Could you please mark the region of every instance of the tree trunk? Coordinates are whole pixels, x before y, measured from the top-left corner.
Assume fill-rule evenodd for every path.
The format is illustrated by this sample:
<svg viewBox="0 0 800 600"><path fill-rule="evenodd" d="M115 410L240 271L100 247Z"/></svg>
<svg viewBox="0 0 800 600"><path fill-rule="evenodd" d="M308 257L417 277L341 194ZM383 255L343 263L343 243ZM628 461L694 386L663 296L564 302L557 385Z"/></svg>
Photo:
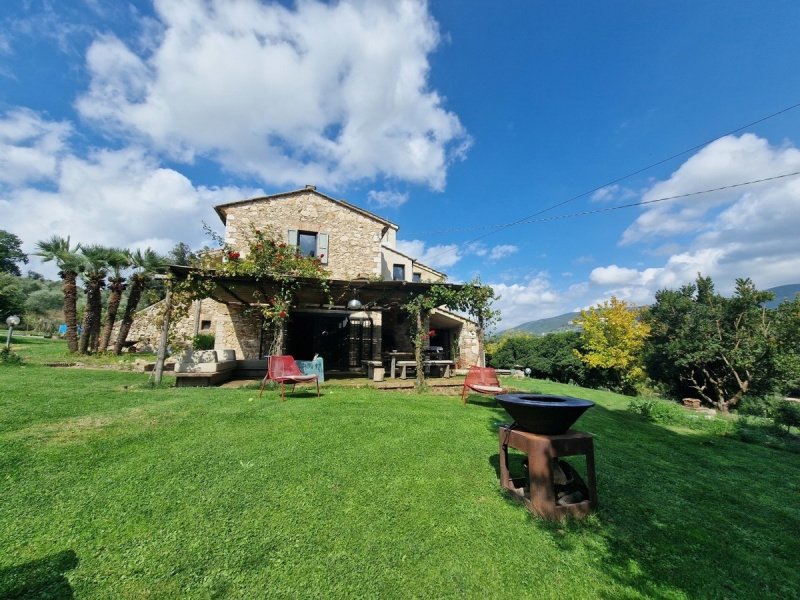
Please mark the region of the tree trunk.
<svg viewBox="0 0 800 600"><path fill-rule="evenodd" d="M131 290L127 302L117 339L114 348L114 353L120 356L132 324L135 311L140 299L145 286L145 278L134 276L132 280Z"/></svg>
<svg viewBox="0 0 800 600"><path fill-rule="evenodd" d="M111 291L109 298L107 310L107 319L100 342L99 347L100 351L106 351L110 342L111 335L114 327L123 291L125 287L123 281L125 280L112 280Z"/></svg>
<svg viewBox="0 0 800 600"><path fill-rule="evenodd" d="M101 292L100 294L101 281L91 277L88 282L86 288L87 302L81 335L79 342L79 353L86 354L90 351L90 339L93 333L96 333L96 321L101 303Z"/></svg>
<svg viewBox="0 0 800 600"><path fill-rule="evenodd" d="M171 287L171 283L167 279L166 286L166 295L164 301L164 313L161 333L158 350L157 359L154 370L154 381L156 386L161 384L167 347L172 304Z"/></svg>
<svg viewBox="0 0 800 600"><path fill-rule="evenodd" d="M425 383L424 370L423 341L428 332L429 320L429 312L421 308L416 315L415 353L416 373L415 388L420 392L424 387Z"/></svg>
<svg viewBox="0 0 800 600"><path fill-rule="evenodd" d="M68 346L68 350L73 353L78 351L77 324L77 297L76 272L65 271L61 273L63 284L63 288L64 302L63 309L66 326L66 338Z"/></svg>
<svg viewBox="0 0 800 600"><path fill-rule="evenodd" d="M485 349L484 339L485 335L484 330L484 323L482 318L478 318L478 323L477 337L478 345L478 366L482 367L486 366L485 354L484 347Z"/></svg>

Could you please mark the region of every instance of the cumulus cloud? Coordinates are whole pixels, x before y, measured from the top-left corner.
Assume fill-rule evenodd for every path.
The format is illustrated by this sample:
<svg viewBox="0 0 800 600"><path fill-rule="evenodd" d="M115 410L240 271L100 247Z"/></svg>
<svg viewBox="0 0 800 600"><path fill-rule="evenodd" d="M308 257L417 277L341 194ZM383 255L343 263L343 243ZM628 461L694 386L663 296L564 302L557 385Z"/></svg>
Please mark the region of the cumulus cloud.
<svg viewBox="0 0 800 600"><path fill-rule="evenodd" d="M793 147L778 147L770 145L768 141L753 134L744 134L738 137L727 136L710 144L691 157L666 180L655 184L641 197L646 201L726 186L732 184L761 179L800 170L800 150ZM736 205L738 210L743 210L754 197L756 205L764 190L790 185L792 181L777 181L674 200L646 209L623 234L621 244L625 245L664 237L687 234L694 234L714 226L714 210L724 206Z"/></svg>
<svg viewBox="0 0 800 600"><path fill-rule="evenodd" d="M368 204L377 208L396 208L405 204L408 200L408 194L394 191L382 191L370 190L368 193Z"/></svg>
<svg viewBox="0 0 800 600"><path fill-rule="evenodd" d="M2 147L0 165L0 209L5 227L21 237L26 252L33 252L36 242L55 234L70 237L75 242L134 247L151 246L162 253L168 250L178 241L184 241L196 247L203 243L201 221L205 219L214 224L213 205L258 194L261 190L196 186L181 173L161 166L153 156L138 146L115 150L97 149L79 155L69 144L70 127L66 124L48 121L29 111L13 111L0 120L0 143Z"/></svg>
<svg viewBox="0 0 800 600"><path fill-rule="evenodd" d="M46 180L55 176L57 163L65 148L66 140L73 130L69 123L46 121L33 111L20 108L9 111L0 121L0 184L18 185Z"/></svg>
<svg viewBox="0 0 800 600"><path fill-rule="evenodd" d="M425 242L420 240L397 240L397 250L419 261L424 264L437 269L445 269L453 266L463 258L463 255L458 244L451 244L427 246Z"/></svg>
<svg viewBox="0 0 800 600"><path fill-rule="evenodd" d="M548 275L542 272L531 275L522 283L507 284L503 283L488 283L500 297L493 307L501 311L501 329L507 329L528 321L555 316L570 311L566 307L571 305L575 290L571 289L564 293L556 290L553 286Z"/></svg>
<svg viewBox="0 0 800 600"><path fill-rule="evenodd" d="M519 248L517 246L508 244L501 244L493 247L489 252L489 261L497 261L518 252Z"/></svg>
<svg viewBox="0 0 800 600"><path fill-rule="evenodd" d="M664 238L680 236L686 243L659 245L654 255L662 254L667 249L677 249L660 264L643 268L629 268L614 264L593 269L589 281L595 286L605 288L596 299L602 300L613 294L639 304L652 302L656 290L674 288L693 281L698 273L713 276L721 292L730 292L737 277L751 277L759 287L766 288L798 281L797 258L800 254L800 238L797 234L800 222L800 178L796 176L762 183L745 188L686 199L648 209L624 232L622 244L662 242ZM690 158L668 179L655 184L644 194L644 199L668 196L778 175L800 170L800 150L790 145L773 146L766 140L750 133L739 137L729 136L711 144Z"/></svg>
<svg viewBox="0 0 800 600"><path fill-rule="evenodd" d="M155 6L162 29L146 52L138 52L111 35L97 38L86 53L90 87L76 104L82 116L102 126L140 137L177 160L191 161L197 154L217 160L232 172L259 177L265 183L282 186L316 183L334 188L355 181L385 177L428 185L437 191L444 188L449 163L465 154L471 140L456 115L444 108L444 99L428 85L430 65L427 58L440 42L438 29L423 0L373 2L348 0L330 4L312 0L301 2L291 9L276 3L265 4L256 0L157 0Z"/></svg>

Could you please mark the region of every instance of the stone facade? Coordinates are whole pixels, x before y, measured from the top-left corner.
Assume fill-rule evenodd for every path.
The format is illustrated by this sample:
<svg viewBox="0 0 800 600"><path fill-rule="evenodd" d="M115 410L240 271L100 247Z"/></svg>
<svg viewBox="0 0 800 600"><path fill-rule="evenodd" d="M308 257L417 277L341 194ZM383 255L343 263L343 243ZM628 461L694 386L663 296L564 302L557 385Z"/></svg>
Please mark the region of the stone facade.
<svg viewBox="0 0 800 600"><path fill-rule="evenodd" d="M320 258L333 279L349 280L363 278L373 278L381 275L381 243L389 229L397 227L387 221L372 217L364 211L357 210L309 189L297 192L226 205L218 207L226 223L225 242L244 256L247 250L249 233L254 229L271 229L278 238L288 243L290 231L328 235L327 254Z"/></svg>
<svg viewBox="0 0 800 600"><path fill-rule="evenodd" d="M445 275L396 250L397 225L350 204L324 195L311 186L302 190L225 204L215 208L225 225L225 242L245 257L248 247L248 238L254 229L270 231L282 241L299 244L301 233L306 243L315 239L316 253L334 280L372 279L393 280L395 274L394 265L403 265L403 280L411 282L416 280L427 283L445 280ZM257 310L248 310L237 304L224 304L208 299L192 307L187 316L173 323L171 336L189 342L199 332L214 333L216 351L234 350L238 359L258 359L263 352L261 317ZM368 312L351 314L350 318L370 318L372 331L372 358L390 350L411 351L407 320L396 309L390 310L376 307ZM475 323L447 311L439 311L436 327L448 330L447 342L460 367L478 364L478 340ZM138 347L155 347L159 341L160 303L138 313L128 340L138 340ZM296 313L310 315L316 311L298 309Z"/></svg>
<svg viewBox="0 0 800 600"><path fill-rule="evenodd" d="M187 315L170 323L170 335L173 340L178 340L179 345L187 347L191 345L192 338L199 333L215 334L217 325L221 321L220 314L225 306L209 298L193 303ZM136 312L127 340L135 343L136 349L140 351L155 351L160 340L163 309L163 300ZM118 320L112 333L111 340L116 340L120 325Z"/></svg>

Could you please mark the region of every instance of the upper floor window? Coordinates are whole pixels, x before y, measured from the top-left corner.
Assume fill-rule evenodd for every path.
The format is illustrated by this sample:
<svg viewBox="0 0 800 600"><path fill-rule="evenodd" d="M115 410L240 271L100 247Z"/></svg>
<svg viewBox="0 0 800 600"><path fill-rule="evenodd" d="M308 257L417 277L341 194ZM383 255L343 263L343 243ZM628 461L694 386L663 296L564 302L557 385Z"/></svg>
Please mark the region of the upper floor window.
<svg viewBox="0 0 800 600"><path fill-rule="evenodd" d="M328 233L292 230L288 230L287 238L290 245L297 246L299 252L303 255L318 258L322 264L328 264L328 257L329 237Z"/></svg>
<svg viewBox="0 0 800 600"><path fill-rule="evenodd" d="M413 272L412 275L412 282L416 283L420 283L422 281L422 277L420 272Z"/></svg>
<svg viewBox="0 0 800 600"><path fill-rule="evenodd" d="M401 264L393 264L393 281L405 281L405 265Z"/></svg>
<svg viewBox="0 0 800 600"><path fill-rule="evenodd" d="M315 257L317 254L317 233L300 231L298 234L298 246L300 253L306 256Z"/></svg>

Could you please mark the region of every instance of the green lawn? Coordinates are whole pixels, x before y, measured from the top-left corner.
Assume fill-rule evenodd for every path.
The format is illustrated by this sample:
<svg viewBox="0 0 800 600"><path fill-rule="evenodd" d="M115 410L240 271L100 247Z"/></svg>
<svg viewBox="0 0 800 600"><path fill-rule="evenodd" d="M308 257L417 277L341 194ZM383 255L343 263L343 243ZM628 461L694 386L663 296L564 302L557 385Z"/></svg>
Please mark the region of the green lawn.
<svg viewBox="0 0 800 600"><path fill-rule="evenodd" d="M800 506L800 455L648 423L627 412L628 399L613 394L536 381L520 383L538 391L578 394L598 403L579 422L579 428L594 433L601 509L586 521L552 524L531 517L523 506L505 497L499 490L497 424L509 421L503 411L475 395L465 409L456 396L401 394L324 386L322 398L303 392L281 403L275 390L258 399L258 390L146 388L147 375L113 371L62 369L33 365L0 369L0 597L101 598L319 597L748 598L800 597Z"/></svg>

